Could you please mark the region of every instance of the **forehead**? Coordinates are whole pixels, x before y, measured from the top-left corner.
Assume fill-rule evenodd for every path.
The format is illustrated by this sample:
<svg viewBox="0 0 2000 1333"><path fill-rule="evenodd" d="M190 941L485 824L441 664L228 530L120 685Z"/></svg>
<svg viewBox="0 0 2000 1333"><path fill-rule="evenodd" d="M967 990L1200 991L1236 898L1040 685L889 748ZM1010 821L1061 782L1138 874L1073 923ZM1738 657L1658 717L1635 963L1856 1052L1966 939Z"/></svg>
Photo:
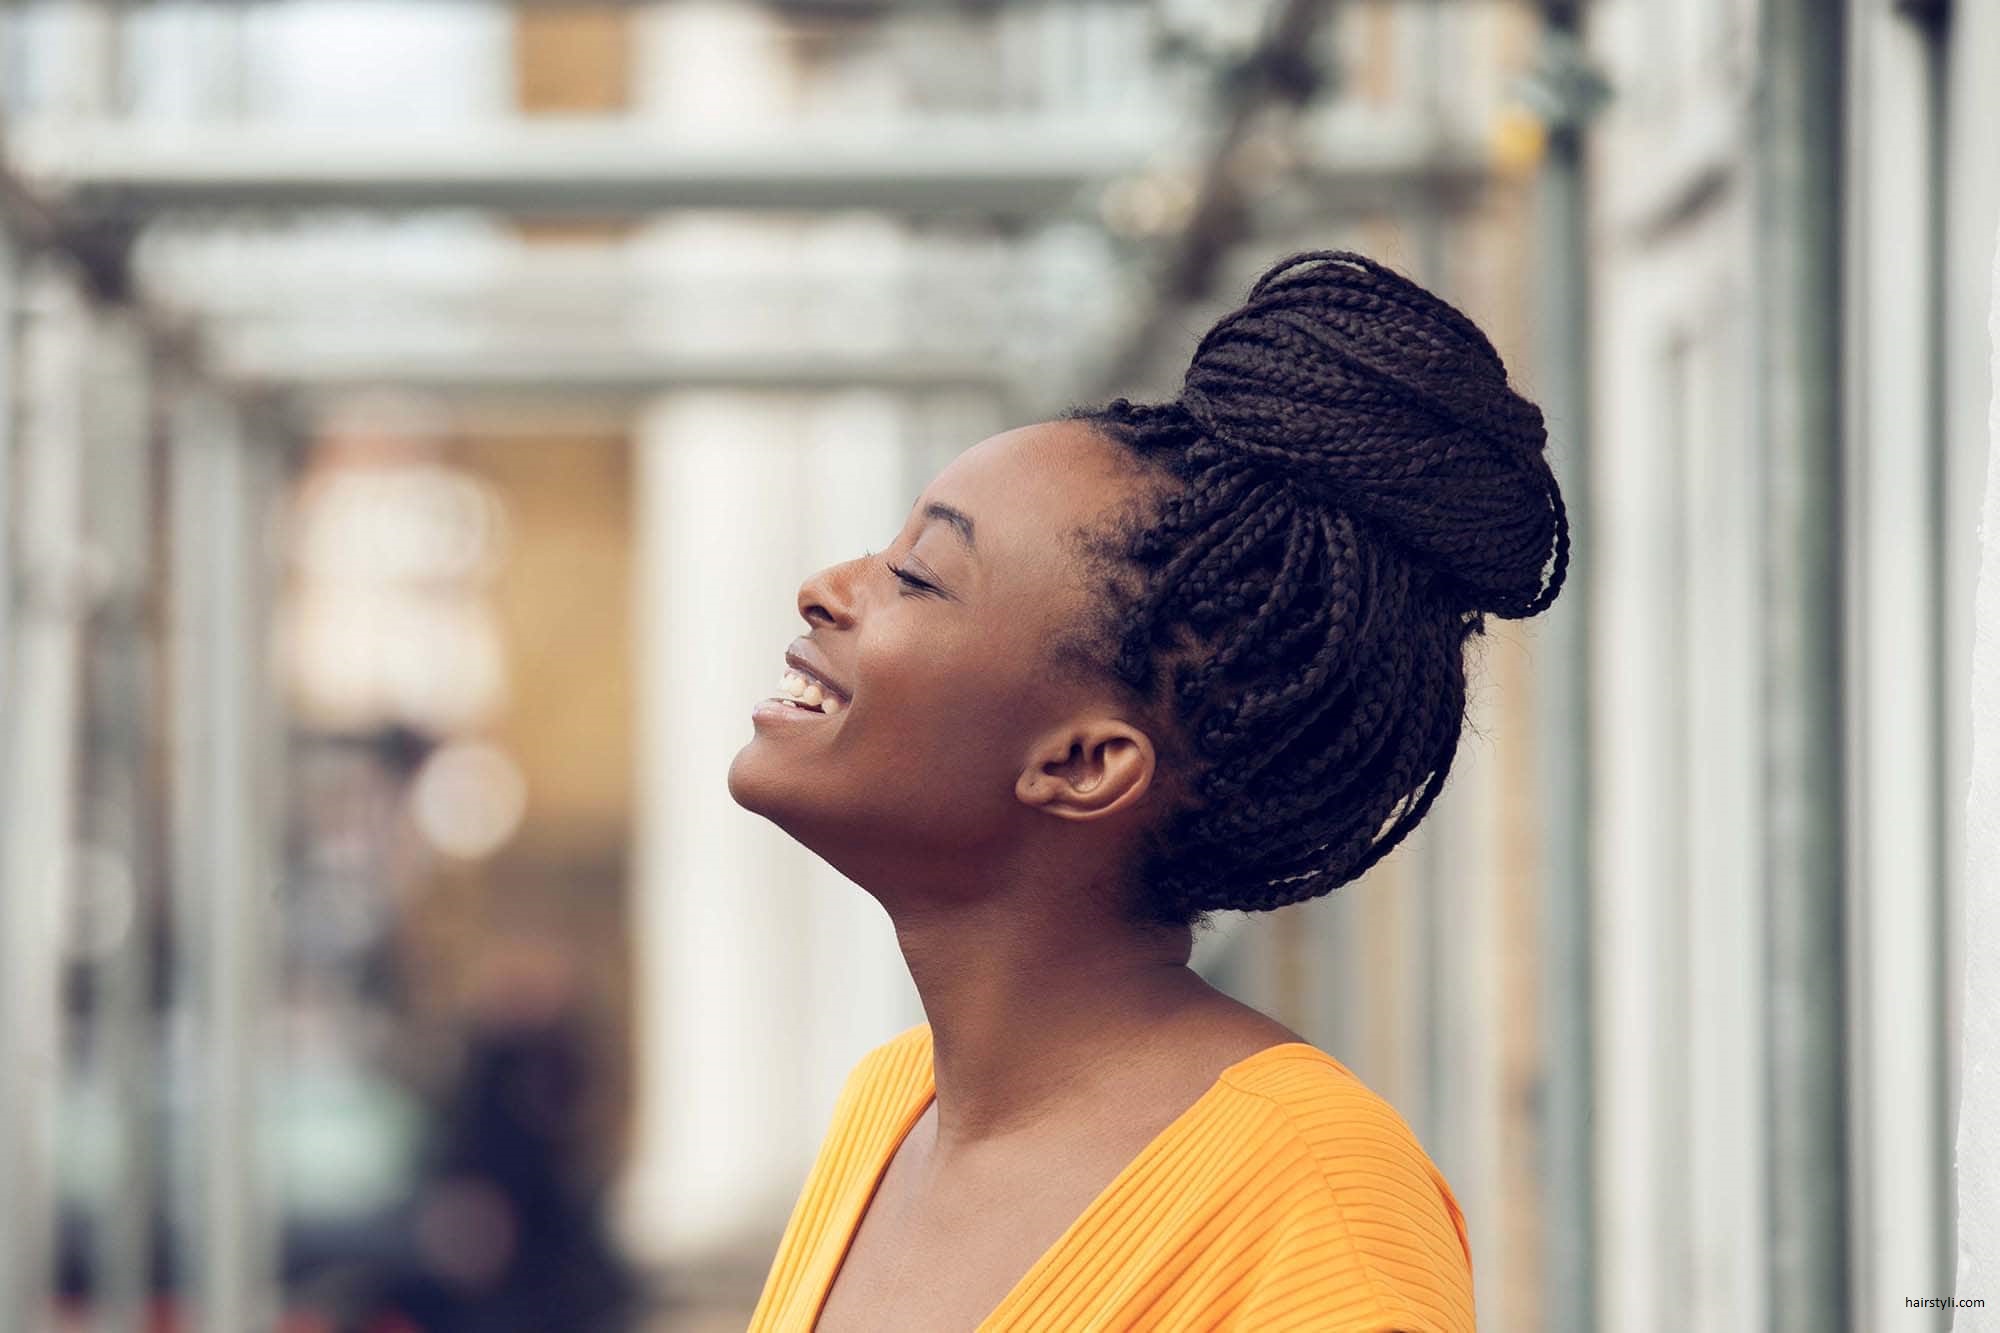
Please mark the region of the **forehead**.
<svg viewBox="0 0 2000 1333"><path fill-rule="evenodd" d="M1125 494L1130 481L1118 455L1119 447L1082 422L1052 420L999 433L965 450L940 472L928 490L928 499L949 501L974 516L983 555L987 528L994 529L996 542L1024 532L1040 535L1051 529L1066 529L1093 521Z"/></svg>
<svg viewBox="0 0 2000 1333"><path fill-rule="evenodd" d="M1075 581L1076 557L1062 536L1078 528L1094 526L1127 497L1133 484L1131 469L1121 459L1121 447L1082 422L1054 421L1017 428L988 438L962 452L933 479L912 514L920 522L922 503L945 502L965 512L973 521L977 555L966 557L978 567L980 585L1002 598L1042 602L1046 609L1068 611L1074 599L1065 592ZM933 523L939 544L957 547L946 523Z"/></svg>

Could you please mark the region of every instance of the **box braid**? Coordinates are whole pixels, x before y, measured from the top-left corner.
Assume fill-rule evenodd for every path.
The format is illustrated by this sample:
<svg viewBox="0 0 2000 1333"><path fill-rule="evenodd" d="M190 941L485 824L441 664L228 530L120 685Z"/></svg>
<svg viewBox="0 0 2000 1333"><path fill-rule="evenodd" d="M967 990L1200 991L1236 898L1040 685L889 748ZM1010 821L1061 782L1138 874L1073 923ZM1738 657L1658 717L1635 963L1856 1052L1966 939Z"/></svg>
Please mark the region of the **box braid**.
<svg viewBox="0 0 2000 1333"><path fill-rule="evenodd" d="M1465 708L1464 642L1491 616L1520 619L1546 609L1561 588L1570 552L1566 510L1545 456L1542 414L1511 389L1493 345L1463 313L1383 265L1348 251L1310 251L1276 263L1199 343L1175 401L1068 410L1126 448L1139 469L1171 480L1101 532L1068 534L1100 580L1103 617L1053 649L1059 667L1110 673L1154 724L1167 810L1148 833L1132 906L1138 919L1193 925L1214 910L1267 910L1324 894L1373 867L1422 820L1449 773Z"/></svg>

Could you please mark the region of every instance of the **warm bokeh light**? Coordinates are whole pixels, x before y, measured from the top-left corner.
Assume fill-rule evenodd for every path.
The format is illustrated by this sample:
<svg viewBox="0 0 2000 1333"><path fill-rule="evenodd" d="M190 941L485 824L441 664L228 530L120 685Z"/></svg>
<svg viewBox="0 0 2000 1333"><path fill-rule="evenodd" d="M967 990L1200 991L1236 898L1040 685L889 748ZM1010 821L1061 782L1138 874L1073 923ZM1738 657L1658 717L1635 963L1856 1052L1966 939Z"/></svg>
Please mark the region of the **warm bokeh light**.
<svg viewBox="0 0 2000 1333"><path fill-rule="evenodd" d="M412 815L430 845L451 856L472 860L489 856L508 841L520 826L527 804L527 785L518 765L499 747L485 742L452 742L434 751L419 769L411 791Z"/></svg>

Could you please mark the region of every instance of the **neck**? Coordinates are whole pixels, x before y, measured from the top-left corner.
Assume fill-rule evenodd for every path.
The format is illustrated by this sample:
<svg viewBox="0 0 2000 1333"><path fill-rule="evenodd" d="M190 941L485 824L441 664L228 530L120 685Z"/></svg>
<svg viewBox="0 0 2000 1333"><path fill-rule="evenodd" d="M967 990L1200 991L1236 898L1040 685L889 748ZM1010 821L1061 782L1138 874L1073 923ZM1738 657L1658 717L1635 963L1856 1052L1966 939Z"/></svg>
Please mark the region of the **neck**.
<svg viewBox="0 0 2000 1333"><path fill-rule="evenodd" d="M1023 925L1021 906L1004 899L898 916L895 929L930 1024L935 1075L937 1140L940 1148L961 1147L1027 1130L1049 1121L1089 1092L1105 1061L1159 1037L1164 1020L1218 994L1187 966L1193 937L1185 927L1148 930L1102 922Z"/></svg>

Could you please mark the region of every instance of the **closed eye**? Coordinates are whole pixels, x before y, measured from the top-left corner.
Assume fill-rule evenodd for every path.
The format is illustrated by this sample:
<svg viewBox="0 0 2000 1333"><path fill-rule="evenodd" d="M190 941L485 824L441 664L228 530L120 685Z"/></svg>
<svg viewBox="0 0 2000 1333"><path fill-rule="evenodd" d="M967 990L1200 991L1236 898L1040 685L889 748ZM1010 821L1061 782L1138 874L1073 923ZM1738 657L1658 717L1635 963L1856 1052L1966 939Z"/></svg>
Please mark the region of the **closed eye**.
<svg viewBox="0 0 2000 1333"><path fill-rule="evenodd" d="M935 593L939 590L933 585L909 573L885 560L883 565L907 588L919 593Z"/></svg>

